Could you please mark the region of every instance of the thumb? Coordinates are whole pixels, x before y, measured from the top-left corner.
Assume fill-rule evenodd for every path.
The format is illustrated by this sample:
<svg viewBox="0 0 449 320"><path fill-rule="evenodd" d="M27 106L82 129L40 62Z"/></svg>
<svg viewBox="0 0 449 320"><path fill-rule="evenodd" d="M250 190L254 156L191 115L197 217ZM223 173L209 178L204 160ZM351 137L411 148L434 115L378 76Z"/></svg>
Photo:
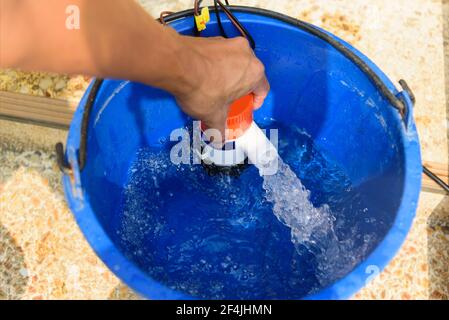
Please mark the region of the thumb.
<svg viewBox="0 0 449 320"><path fill-rule="evenodd" d="M203 120L203 121L208 129L215 129L213 130L209 130L210 133L208 137L209 141L217 143L217 146L226 140L226 121L228 113L228 106L219 111L215 112L211 118Z"/></svg>

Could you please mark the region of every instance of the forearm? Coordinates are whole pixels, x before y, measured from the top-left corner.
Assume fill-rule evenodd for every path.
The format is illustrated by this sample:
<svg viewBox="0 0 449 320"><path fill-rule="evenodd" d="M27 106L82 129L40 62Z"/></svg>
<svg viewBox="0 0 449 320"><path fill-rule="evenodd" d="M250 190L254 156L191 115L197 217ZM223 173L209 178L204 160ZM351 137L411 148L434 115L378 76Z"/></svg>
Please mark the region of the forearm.
<svg viewBox="0 0 449 320"><path fill-rule="evenodd" d="M163 27L152 18L133 0L0 0L0 68L10 67L31 71L50 71L58 73L83 74L106 78L116 78L137 81L169 91L175 96L182 110L191 116L205 122L208 127L218 129L223 133L229 104L241 97L252 92L254 96L254 107L259 109L268 93L269 87L262 64L256 57L245 39L202 38L181 36L169 27ZM66 26L67 13L66 8L70 5L76 5L80 11L80 29L71 29Z"/></svg>
<svg viewBox="0 0 449 320"><path fill-rule="evenodd" d="M192 60L190 50L186 50L185 41L181 41L182 37L168 27L161 26L136 3L132 0L38 0L0 0L2 5L0 16L1 26L0 59L0 67L13 67L28 70L41 70L65 73L75 73L105 77L129 79L153 85L176 93L178 86L190 86L187 76L188 61ZM67 5L77 5L80 9L80 28L71 30L66 28L66 9Z"/></svg>

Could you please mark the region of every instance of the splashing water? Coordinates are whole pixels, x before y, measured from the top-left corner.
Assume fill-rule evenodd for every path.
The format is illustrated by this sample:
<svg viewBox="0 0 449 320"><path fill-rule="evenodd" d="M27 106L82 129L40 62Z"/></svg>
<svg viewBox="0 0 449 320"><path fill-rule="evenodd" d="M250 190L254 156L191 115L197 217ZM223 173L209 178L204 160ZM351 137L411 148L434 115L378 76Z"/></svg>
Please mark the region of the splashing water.
<svg viewBox="0 0 449 320"><path fill-rule="evenodd" d="M277 123L267 123L264 127L279 128L279 169L277 175L261 177L254 166L248 168L237 178L226 176L209 177L201 166L174 165L170 161L170 145L159 148L147 148L140 151L130 170L128 183L123 191L122 205L117 210L119 224L113 238L130 259L153 278L171 288L196 297L214 299L296 299L317 291L344 276L368 255L382 237L380 230L387 230L389 226L376 219L376 215L340 168L321 154L309 136L297 128L285 127Z"/></svg>
<svg viewBox="0 0 449 320"><path fill-rule="evenodd" d="M292 241L296 248L301 245L306 246L309 250L313 250L318 257L323 259L319 259L318 269L320 273L319 278L320 282L324 285L328 284L329 280L328 270L337 270L338 259L340 251L338 244L338 240L334 230L335 217L333 217L328 205L324 205L318 208L314 207L310 200L310 193L304 186L290 167L279 158L277 159L278 165L278 172L274 175L264 176L263 187L266 192L266 199L273 204L273 212L279 220L281 222L291 229L291 235Z"/></svg>

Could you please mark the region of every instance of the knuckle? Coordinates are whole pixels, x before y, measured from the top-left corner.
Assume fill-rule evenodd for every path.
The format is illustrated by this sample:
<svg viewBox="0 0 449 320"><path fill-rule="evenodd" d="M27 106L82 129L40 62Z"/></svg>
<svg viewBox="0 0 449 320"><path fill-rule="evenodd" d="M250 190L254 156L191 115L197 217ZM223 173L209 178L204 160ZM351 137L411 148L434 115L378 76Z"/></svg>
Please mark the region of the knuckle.
<svg viewBox="0 0 449 320"><path fill-rule="evenodd" d="M233 38L233 40L234 44L240 47L249 48L249 44L247 40L243 37L235 37L237 38Z"/></svg>
<svg viewBox="0 0 449 320"><path fill-rule="evenodd" d="M265 73L265 67L264 65L260 60L256 59L255 68L256 72L261 76L263 76Z"/></svg>

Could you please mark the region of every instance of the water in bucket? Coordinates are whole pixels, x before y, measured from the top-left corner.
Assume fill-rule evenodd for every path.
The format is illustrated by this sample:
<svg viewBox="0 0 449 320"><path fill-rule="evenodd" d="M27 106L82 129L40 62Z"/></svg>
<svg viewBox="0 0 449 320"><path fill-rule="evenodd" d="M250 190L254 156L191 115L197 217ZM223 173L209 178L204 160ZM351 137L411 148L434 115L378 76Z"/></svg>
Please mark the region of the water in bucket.
<svg viewBox="0 0 449 320"><path fill-rule="evenodd" d="M320 152L306 133L300 129L267 120L261 127L279 129L279 154L283 160L279 159L277 174L262 178L254 166L249 167L239 177L221 176L210 177L200 165L174 165L170 160L171 143L164 143L163 148L142 148L130 171L130 178L124 192L118 236L120 243L130 254L132 259L155 279L176 290L182 291L199 298L220 299L267 299L298 298L319 290L346 274L372 250L375 234L358 231L379 227L378 222L371 218L359 219L368 212L362 196L352 189L349 180L332 160ZM359 209L347 216L348 203Z"/></svg>

